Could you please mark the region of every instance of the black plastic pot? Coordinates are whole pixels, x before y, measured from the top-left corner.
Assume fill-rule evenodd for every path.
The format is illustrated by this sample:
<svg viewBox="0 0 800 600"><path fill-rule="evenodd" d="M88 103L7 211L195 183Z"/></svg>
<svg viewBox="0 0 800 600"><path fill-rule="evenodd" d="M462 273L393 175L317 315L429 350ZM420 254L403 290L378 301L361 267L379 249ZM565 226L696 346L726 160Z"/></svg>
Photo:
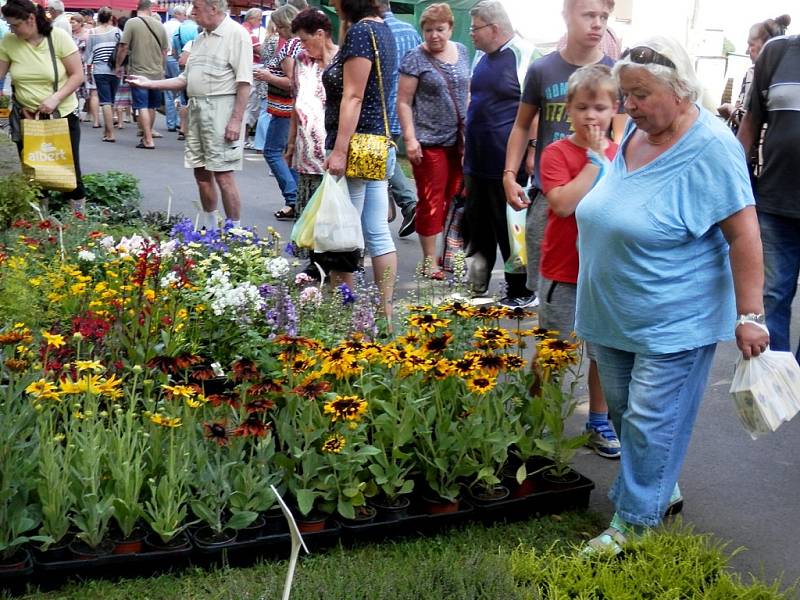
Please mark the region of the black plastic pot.
<svg viewBox="0 0 800 600"><path fill-rule="evenodd" d="M0 560L0 589L9 591L12 595L16 595L24 593L26 585L32 575L34 570L33 561L30 552L24 548L19 548L14 554L5 560Z"/></svg>
<svg viewBox="0 0 800 600"><path fill-rule="evenodd" d="M238 530L237 541L246 541L256 539L262 536L266 522L263 516L259 515L251 524L244 528Z"/></svg>
<svg viewBox="0 0 800 600"><path fill-rule="evenodd" d="M262 514L265 522L263 528L264 535L270 535L288 533L288 524L282 511L279 507L270 510Z"/></svg>
<svg viewBox="0 0 800 600"><path fill-rule="evenodd" d="M232 530L226 529L221 532L214 531L211 527L206 526L201 528L194 534L193 539L196 546L200 549L217 551L225 548L236 541L237 533Z"/></svg>
<svg viewBox="0 0 800 600"><path fill-rule="evenodd" d="M482 488L468 489L470 501L475 507L480 508L492 505L507 499L510 494L510 490L506 487L502 485L497 485L487 489Z"/></svg>
<svg viewBox="0 0 800 600"><path fill-rule="evenodd" d="M102 558L111 554L115 545L109 540L105 540L96 547L92 547L80 540L73 540L68 547L73 557L78 560L94 560Z"/></svg>
<svg viewBox="0 0 800 600"><path fill-rule="evenodd" d="M382 500L374 500L369 503L378 510L378 520L391 522L401 520L409 516L409 511L411 503L410 499L406 496L399 496L392 501Z"/></svg>
<svg viewBox="0 0 800 600"><path fill-rule="evenodd" d="M148 534L145 538L145 546L148 551L157 552L183 552L187 550L191 550L192 546L189 538L187 534L183 532L177 535L167 542L163 542L160 536L155 533Z"/></svg>

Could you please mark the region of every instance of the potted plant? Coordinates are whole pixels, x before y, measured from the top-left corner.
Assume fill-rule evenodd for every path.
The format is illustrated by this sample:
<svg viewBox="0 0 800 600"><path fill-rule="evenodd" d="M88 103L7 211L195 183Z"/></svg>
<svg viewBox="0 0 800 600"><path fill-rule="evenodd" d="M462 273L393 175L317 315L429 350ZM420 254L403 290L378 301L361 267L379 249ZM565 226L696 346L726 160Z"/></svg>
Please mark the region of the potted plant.
<svg viewBox="0 0 800 600"><path fill-rule="evenodd" d="M71 463L71 486L75 501L72 521L76 528L76 540L70 544L70 550L78 559L90 559L112 553L113 545L107 537L110 520L114 511L114 500L106 469L108 450L105 444L105 423L98 411L97 397L93 394L87 393L81 410L70 420L67 430L67 444L74 444L75 448Z"/></svg>
<svg viewBox="0 0 800 600"><path fill-rule="evenodd" d="M562 487L579 479L578 473L573 472L570 465L575 454L586 442L588 434L584 433L572 436L567 434L565 424L576 408L575 390L579 377L580 358L577 344L548 337L537 344L535 364L540 373L541 383L539 395L544 426L541 436L535 440L538 451L553 463L542 471L542 479L551 487Z"/></svg>
<svg viewBox="0 0 800 600"><path fill-rule="evenodd" d="M146 474L146 449L147 443L137 411L138 403L135 396L136 384L136 376L130 386L134 393L128 395L126 409L118 405L112 411L104 442L108 453L108 465L111 478L111 489L114 511L113 517L119 533L114 540L114 554L125 554L141 552L145 533L138 525L143 514L141 496Z"/></svg>
<svg viewBox="0 0 800 600"><path fill-rule="evenodd" d="M63 560L67 558L68 532L71 524L70 515L75 503L75 497L71 486L72 460L75 448L74 444L66 444L64 434L57 433L53 424L54 416L48 413L43 413L40 419L40 429L42 433L40 438L37 485L37 494L42 514L42 523L39 533L49 539L42 546L44 560Z"/></svg>
<svg viewBox="0 0 800 600"><path fill-rule="evenodd" d="M21 392L24 387L12 378L6 385L6 393L0 399L0 421L3 425L3 434L0 438L0 570L21 570L30 566L30 558L23 545L29 542L50 542L51 537L33 534L40 521L40 508L33 500L37 470L39 439L36 430L36 420L32 402L22 396Z"/></svg>
<svg viewBox="0 0 800 600"><path fill-rule="evenodd" d="M270 486L278 486L284 477L282 471L275 467L275 441L270 432L264 437L255 441L243 452L240 460L233 466L232 485L233 493L230 499L230 505L232 513L253 513L257 515L255 520L240 530L239 538L255 538L266 525L266 518L270 509L276 505L276 499ZM281 512L277 517L281 524L284 520Z"/></svg>
<svg viewBox="0 0 800 600"><path fill-rule="evenodd" d="M149 459L150 475L147 481L149 496L144 505L144 518L153 533L145 538L145 542L150 549L162 551L183 551L191 546L184 532L188 524L186 520L190 495L189 481L192 474L192 456L180 419L173 417L158 417L151 415Z"/></svg>

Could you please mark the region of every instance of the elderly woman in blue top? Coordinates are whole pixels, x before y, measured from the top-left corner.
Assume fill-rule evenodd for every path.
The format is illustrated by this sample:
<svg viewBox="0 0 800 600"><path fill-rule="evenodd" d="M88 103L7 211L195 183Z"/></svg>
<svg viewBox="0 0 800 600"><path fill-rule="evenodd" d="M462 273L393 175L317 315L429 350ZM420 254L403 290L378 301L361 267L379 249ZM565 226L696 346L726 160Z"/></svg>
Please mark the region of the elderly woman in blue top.
<svg viewBox="0 0 800 600"><path fill-rule="evenodd" d="M616 159L609 166L596 156L589 156L602 178L576 209L581 267L578 284L576 330L579 337L595 343L601 382L622 447L620 472L609 495L617 508L609 528L590 542L587 551L621 551L627 537L641 535L682 502L677 482L717 343L734 336L745 360L760 355L770 340L763 324L763 261L756 214L743 151L725 125L696 102L702 90L685 51L675 40L655 37L627 51L613 69L622 92L629 121Z"/></svg>

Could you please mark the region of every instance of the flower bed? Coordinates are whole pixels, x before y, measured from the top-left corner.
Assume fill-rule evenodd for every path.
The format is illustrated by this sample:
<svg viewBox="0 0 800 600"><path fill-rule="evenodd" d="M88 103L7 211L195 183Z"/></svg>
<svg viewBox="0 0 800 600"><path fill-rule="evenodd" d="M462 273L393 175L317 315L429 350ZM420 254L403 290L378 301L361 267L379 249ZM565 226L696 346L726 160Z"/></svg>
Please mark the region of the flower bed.
<svg viewBox="0 0 800 600"><path fill-rule="evenodd" d="M570 389L558 383L579 363L575 345L554 339L552 333L528 327L529 312L474 306L452 299L431 307L417 298L388 337L380 320L378 291L365 285L330 288L292 270L274 231L261 238L252 231L228 227L213 235L195 233L189 221L180 222L164 240L109 229L76 216L64 221L16 222L0 254L0 562L12 560L21 548L37 547L39 565L62 563L47 557L69 540L69 551L96 565L118 564L106 555L127 548L139 557L144 536L154 552L169 552L189 529L196 553L236 543L243 549L286 542L284 534L257 527L274 506L270 483L289 496L300 519L338 520L336 537L377 536L397 531L396 521L408 518L414 531L467 517L492 519L516 508L524 514L586 504L591 483L581 479L567 503L542 490L541 472L566 477L572 455L585 439L565 434L562 421L575 407ZM540 379L532 395L533 377L521 355L524 346L535 342ZM498 497L504 481L516 490L500 512L484 500ZM442 516L427 516L417 498L425 496ZM410 496L416 498L406 517L392 513ZM370 503L389 510L368 522Z"/></svg>

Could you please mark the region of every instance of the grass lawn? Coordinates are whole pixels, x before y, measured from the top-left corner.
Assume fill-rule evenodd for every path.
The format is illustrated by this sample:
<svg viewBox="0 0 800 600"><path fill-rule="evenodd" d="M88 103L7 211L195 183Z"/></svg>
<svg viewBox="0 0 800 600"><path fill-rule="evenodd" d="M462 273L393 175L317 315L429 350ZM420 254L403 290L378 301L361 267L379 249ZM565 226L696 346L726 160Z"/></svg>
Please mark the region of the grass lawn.
<svg viewBox="0 0 800 600"><path fill-rule="evenodd" d="M673 526L632 547L623 558L597 558L589 560L576 555L573 547L606 525L593 513L581 512L488 527L473 524L431 537L350 548L336 548L304 558L298 565L292 597L296 600L471 600L558 599L565 598L625 600L705 598L718 600L794 598L795 589L780 594L777 583L771 586L753 581L744 584L725 567L727 556L723 547L706 536L697 536ZM197 569L151 578L73 583L53 593L31 593L24 598L88 600L223 599L279 599L286 571L285 561L273 561L246 568Z"/></svg>

